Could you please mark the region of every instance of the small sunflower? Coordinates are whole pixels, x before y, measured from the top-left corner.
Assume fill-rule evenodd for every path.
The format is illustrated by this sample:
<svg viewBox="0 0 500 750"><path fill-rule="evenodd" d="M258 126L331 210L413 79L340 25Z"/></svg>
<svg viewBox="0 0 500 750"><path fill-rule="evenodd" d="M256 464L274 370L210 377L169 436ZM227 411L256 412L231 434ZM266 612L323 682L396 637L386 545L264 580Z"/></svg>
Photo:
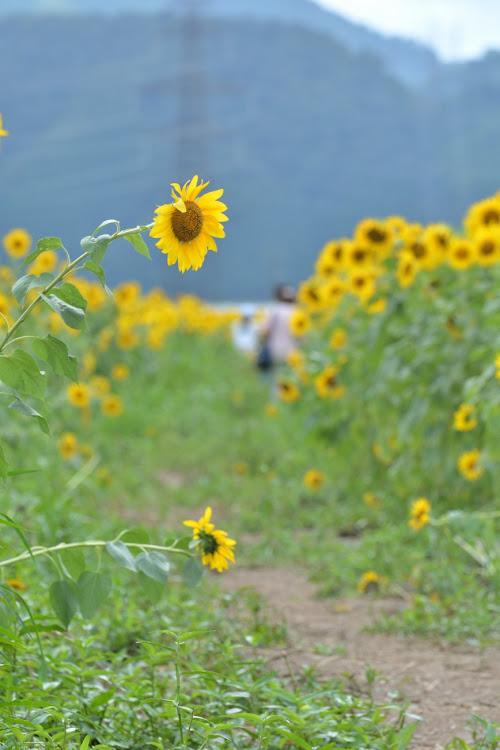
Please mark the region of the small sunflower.
<svg viewBox="0 0 500 750"><path fill-rule="evenodd" d="M303 478L303 483L306 488L316 491L321 489L325 480L326 476L323 472L315 469L309 469L305 474Z"/></svg>
<svg viewBox="0 0 500 750"><path fill-rule="evenodd" d="M6 579L6 584L12 588L21 591L25 591L27 588L26 584L21 580L17 578Z"/></svg>
<svg viewBox="0 0 500 750"><path fill-rule="evenodd" d="M345 387L340 385L337 380L337 376L340 371L338 367L334 365L329 365L320 373L316 377L314 382L316 391L320 398L330 399L334 400L343 396L345 392Z"/></svg>
<svg viewBox="0 0 500 750"><path fill-rule="evenodd" d="M364 573L361 577L359 581L357 586L359 593L365 594L370 593L375 593L379 591L381 585L385 580L384 578L374 571L371 570Z"/></svg>
<svg viewBox="0 0 500 750"><path fill-rule="evenodd" d="M127 364L121 363L117 363L112 367L111 374L112 378L120 382L125 380L129 377L130 373L130 369Z"/></svg>
<svg viewBox="0 0 500 750"><path fill-rule="evenodd" d="M367 492L363 494L363 500L366 505L371 508L376 509L380 509L381 505L381 502L376 496L373 492Z"/></svg>
<svg viewBox="0 0 500 750"><path fill-rule="evenodd" d="M448 251L448 262L451 267L457 270L464 270L470 267L474 262L474 252L471 244L469 240L465 238L455 238L451 240Z"/></svg>
<svg viewBox="0 0 500 750"><path fill-rule="evenodd" d="M69 460L74 457L77 451L77 438L75 434L70 432L65 432L61 437L59 441L59 450L61 457L65 460Z"/></svg>
<svg viewBox="0 0 500 750"><path fill-rule="evenodd" d="M233 549L237 542L227 537L227 533L223 531L215 529L215 525L211 523L212 510L211 507L207 507L203 516L197 521L188 520L183 522L185 526L187 526L193 529L193 539L198 541L197 548L202 554L202 563L220 572L228 568L228 561L235 562Z"/></svg>
<svg viewBox="0 0 500 750"><path fill-rule="evenodd" d="M346 344L347 340L347 334L344 328L335 328L332 333L329 342L330 347L334 350L338 350L344 348Z"/></svg>
<svg viewBox="0 0 500 750"><path fill-rule="evenodd" d="M291 314L289 322L290 330L293 336L299 337L305 335L311 327L311 319L308 313L301 309L296 309Z"/></svg>
<svg viewBox="0 0 500 750"><path fill-rule="evenodd" d="M431 507L429 501L425 498L420 498L413 502L410 512L410 519L408 522L409 527L415 530L419 530L428 524Z"/></svg>
<svg viewBox="0 0 500 750"><path fill-rule="evenodd" d="M3 237L3 242L6 253L11 257L16 259L24 257L30 249L32 242L31 235L25 230L21 228L14 228Z"/></svg>
<svg viewBox="0 0 500 750"><path fill-rule="evenodd" d="M297 400L300 396L300 391L297 385L293 381L283 378L277 381L278 395L280 399L286 402L293 402Z"/></svg>
<svg viewBox="0 0 500 750"><path fill-rule="evenodd" d="M111 417L119 417L123 412L123 403L119 395L113 394L109 394L102 400L101 405L101 411L104 416Z"/></svg>
<svg viewBox="0 0 500 750"><path fill-rule="evenodd" d="M413 254L407 251L402 251L399 256L397 271L397 277L400 288L406 288L412 284L418 272L418 266Z"/></svg>
<svg viewBox="0 0 500 750"><path fill-rule="evenodd" d="M473 429L477 426L477 421L475 413L475 407L464 403L459 406L454 415L454 429L458 431L469 431Z"/></svg>
<svg viewBox="0 0 500 750"><path fill-rule="evenodd" d="M83 409L89 405L90 399L90 392L87 385L73 383L68 386L66 391L69 402L74 406L78 408Z"/></svg>
<svg viewBox="0 0 500 750"><path fill-rule="evenodd" d="M390 253L394 239L394 234L391 226L381 221L370 218L362 220L357 226L354 233L354 237L356 241L373 251L379 256L383 257Z"/></svg>
<svg viewBox="0 0 500 750"><path fill-rule="evenodd" d="M500 227L496 225L480 227L476 233L472 242L474 251L474 260L480 265L485 267L493 265L500 261Z"/></svg>
<svg viewBox="0 0 500 750"><path fill-rule="evenodd" d="M224 237L225 233L222 224L229 219L224 213L228 206L218 200L223 195L223 190L213 191L199 197L200 192L210 183L198 182L198 176L194 176L192 180L186 183L182 188L176 183L172 183L172 196L175 203L159 206L156 210L157 215L154 220L154 225L150 233L153 238L158 238L157 246L168 256L168 265L178 264L179 269L182 273L191 268L198 270L203 263L208 249L216 252L217 248L214 238Z"/></svg>
<svg viewBox="0 0 500 750"><path fill-rule="evenodd" d="M484 468L478 464L480 463L481 455L479 450L474 450L472 451L466 452L461 455L458 460L457 465L460 472L467 480L474 481L480 478L484 472Z"/></svg>

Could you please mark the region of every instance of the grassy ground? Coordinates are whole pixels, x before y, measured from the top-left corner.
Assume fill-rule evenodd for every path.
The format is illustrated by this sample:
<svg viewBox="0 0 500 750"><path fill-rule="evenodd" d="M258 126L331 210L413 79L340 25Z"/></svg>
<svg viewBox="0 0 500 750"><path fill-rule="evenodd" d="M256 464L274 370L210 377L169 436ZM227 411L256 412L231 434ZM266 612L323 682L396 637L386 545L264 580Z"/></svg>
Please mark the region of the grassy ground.
<svg viewBox="0 0 500 750"><path fill-rule="evenodd" d="M402 616L379 623L385 629L480 642L498 638L496 575L472 559L454 540L464 519L455 518L456 529L427 528L417 534L407 526L407 510L383 497L380 509L366 506L362 497L346 495L341 479L344 466L334 444L318 432L301 406L277 403L277 416L267 416L264 406L274 400L272 385L258 377L251 363L233 351L224 339L172 336L160 357L138 353L127 385L125 411L120 419L85 425L61 403L58 430L75 429L80 440L91 443L96 453L89 463L78 459L63 463L53 443L34 435L24 468L38 465L42 472L10 479L7 512L21 524L31 542L45 545L90 538L111 539L125 527L143 527L156 545L182 530L182 519L198 518L208 504L214 508L215 523L237 540L237 563L300 566L320 584L325 596L354 595L362 573L374 569L381 577L380 591L405 596L409 606ZM254 647L282 644L286 631L269 622L255 597L216 594L210 581L190 592L178 584L179 572L174 568L168 597L154 603L125 570L112 571L114 586L111 598L90 623L77 621L62 639L47 605L47 592L27 562L9 571L27 584L26 597L35 615L43 647L25 634L28 626L19 618L15 638L3 642L5 669L2 750L17 747L77 748L87 734L92 746L103 748L184 747L261 748L405 748L413 730L403 727L399 714L389 722L368 697L354 697L337 684L322 685L312 673L279 677L267 671ZM302 476L311 468L322 470L328 478L319 492L305 489ZM110 568L108 560L89 551L86 562L98 570ZM38 566L48 585L54 575L48 562ZM7 437L12 449L21 438L15 425ZM191 640L171 634L204 630ZM494 739L477 747L496 747ZM16 548L8 536L7 552Z"/></svg>

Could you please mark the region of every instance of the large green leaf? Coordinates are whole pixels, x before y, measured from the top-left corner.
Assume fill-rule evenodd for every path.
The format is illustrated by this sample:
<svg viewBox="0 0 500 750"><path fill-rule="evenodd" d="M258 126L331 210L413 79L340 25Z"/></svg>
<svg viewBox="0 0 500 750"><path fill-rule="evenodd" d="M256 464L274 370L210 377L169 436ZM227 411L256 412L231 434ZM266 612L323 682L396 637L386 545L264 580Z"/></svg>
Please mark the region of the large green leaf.
<svg viewBox="0 0 500 750"><path fill-rule="evenodd" d="M75 286L68 283L64 283L51 294L47 296L41 294L42 299L57 313L69 327L78 330L85 330L85 313L87 306L87 302Z"/></svg>
<svg viewBox="0 0 500 750"><path fill-rule="evenodd" d="M40 338L35 338L32 342L32 349L35 355L50 365L54 372L64 376L78 384L78 363L76 358L69 354L66 343L49 334L44 339Z"/></svg>
<svg viewBox="0 0 500 750"><path fill-rule="evenodd" d="M82 616L86 619L91 619L99 607L104 603L108 596L111 589L111 579L107 576L98 572L84 571L79 577L77 585L77 593L79 605Z"/></svg>
<svg viewBox="0 0 500 750"><path fill-rule="evenodd" d="M97 237L87 236L81 240L81 246L85 252L89 252L91 260L96 266L100 266L105 256L111 237L109 234L104 234Z"/></svg>
<svg viewBox="0 0 500 750"><path fill-rule="evenodd" d="M124 239L131 243L137 252L151 260L151 257L148 248L141 235L138 233L136 234L125 235Z"/></svg>
<svg viewBox="0 0 500 750"><path fill-rule="evenodd" d="M35 288L43 288L49 285L55 278L53 274L49 273L43 273L39 275L28 274L22 277L16 282L12 288L12 293L19 305L23 308L26 296L29 290Z"/></svg>
<svg viewBox="0 0 500 750"><path fill-rule="evenodd" d="M47 250L56 250L59 248L63 247L62 243L60 239L55 237L46 237L39 240L38 241L35 249L27 256L22 265L25 266L29 264L36 259L39 255Z"/></svg>
<svg viewBox="0 0 500 750"><path fill-rule="evenodd" d="M51 605L57 617L66 629L74 616L78 608L78 601L75 584L67 580L63 579L54 582L50 587L49 594Z"/></svg>
<svg viewBox="0 0 500 750"><path fill-rule="evenodd" d="M166 587L162 584L151 578L140 571L139 570L138 577L139 586L142 592L153 604L157 603L161 598L162 594L166 591Z"/></svg>
<svg viewBox="0 0 500 750"><path fill-rule="evenodd" d="M144 573L145 575L162 584L166 584L168 580L168 574L170 566L166 556L157 551L139 553L135 559L135 563L138 569Z"/></svg>
<svg viewBox="0 0 500 750"><path fill-rule="evenodd" d="M63 568L65 573L75 581L77 581L82 572L85 570L85 555L83 549L77 548L64 549L58 553L59 559Z"/></svg>
<svg viewBox="0 0 500 750"><path fill-rule="evenodd" d="M203 575L203 565L195 558L188 558L182 566L182 578L187 587L194 588L200 581Z"/></svg>
<svg viewBox="0 0 500 750"><path fill-rule="evenodd" d="M50 433L49 427L46 419L29 405L25 402L17 395L15 397L15 401L10 404L8 407L24 415L33 417L37 420L41 430L46 434L49 435Z"/></svg>
<svg viewBox="0 0 500 750"><path fill-rule="evenodd" d="M122 566L136 573L137 569L134 557L125 544L121 541L114 542L106 542L106 548L109 554Z"/></svg>
<svg viewBox="0 0 500 750"><path fill-rule="evenodd" d="M16 349L12 354L8 356L0 354L0 379L9 386L21 392L40 398L44 398L45 384L45 376L41 373L38 365L33 357L22 349Z"/></svg>

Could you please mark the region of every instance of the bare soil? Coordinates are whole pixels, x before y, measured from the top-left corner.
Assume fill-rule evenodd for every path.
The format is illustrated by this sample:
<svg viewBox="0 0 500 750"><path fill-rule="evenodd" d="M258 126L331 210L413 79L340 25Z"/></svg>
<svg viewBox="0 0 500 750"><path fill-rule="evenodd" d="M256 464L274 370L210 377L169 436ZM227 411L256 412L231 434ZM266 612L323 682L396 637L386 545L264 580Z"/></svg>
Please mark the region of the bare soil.
<svg viewBox="0 0 500 750"><path fill-rule="evenodd" d="M472 712L492 721L500 722L500 651L493 647L481 649L466 645L442 644L418 638L364 632L381 613L394 613L405 606L403 600L394 598L376 599L365 597L345 600L317 598L315 587L298 571L280 569L246 568L236 567L220 578L221 587L234 591L242 587L251 587L268 602L272 618L287 622L288 642L284 649L268 649L262 652L271 668L286 673L291 668L299 674L302 666L314 666L319 676L329 679L339 676L344 679L347 687L371 693L377 701L408 705L407 713L421 718L410 747L416 750L441 750L455 735L470 742L471 735L466 725ZM377 671L376 682L370 686L367 676L367 667Z"/></svg>

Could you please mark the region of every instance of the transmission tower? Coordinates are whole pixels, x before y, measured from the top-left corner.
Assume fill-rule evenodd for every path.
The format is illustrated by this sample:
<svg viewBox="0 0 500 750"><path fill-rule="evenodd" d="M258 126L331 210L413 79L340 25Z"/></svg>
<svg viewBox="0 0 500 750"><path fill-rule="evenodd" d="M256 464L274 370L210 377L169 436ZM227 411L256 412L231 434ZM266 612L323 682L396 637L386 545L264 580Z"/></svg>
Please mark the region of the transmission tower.
<svg viewBox="0 0 500 750"><path fill-rule="evenodd" d="M195 174L206 174L208 127L206 120L206 105L207 83L203 62L204 23L201 12L203 6L207 5L207 0L183 0L181 13L179 19L179 66L176 80L178 108L178 116L176 124L176 174L181 183L186 181Z"/></svg>

